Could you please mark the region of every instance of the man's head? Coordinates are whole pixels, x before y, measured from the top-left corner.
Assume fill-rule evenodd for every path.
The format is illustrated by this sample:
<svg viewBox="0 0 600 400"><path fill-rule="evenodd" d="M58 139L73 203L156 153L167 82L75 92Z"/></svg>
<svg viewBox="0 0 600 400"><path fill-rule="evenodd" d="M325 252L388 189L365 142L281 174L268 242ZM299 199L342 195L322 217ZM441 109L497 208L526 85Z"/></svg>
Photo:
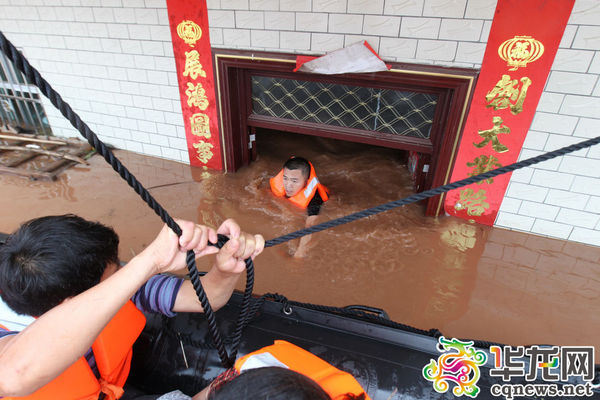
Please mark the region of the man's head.
<svg viewBox="0 0 600 400"><path fill-rule="evenodd" d="M63 215L38 218L25 223L9 237L6 243L0 246L0 296L12 310L20 314L39 316L56 306L66 299L77 295L98 284L108 264L118 264L118 237L112 229L95 222L90 222L74 215Z"/></svg>
<svg viewBox="0 0 600 400"><path fill-rule="evenodd" d="M310 175L310 165L308 161L301 157L292 157L286 161L283 167L283 183L286 194L286 196L291 197L295 195L304 188Z"/></svg>

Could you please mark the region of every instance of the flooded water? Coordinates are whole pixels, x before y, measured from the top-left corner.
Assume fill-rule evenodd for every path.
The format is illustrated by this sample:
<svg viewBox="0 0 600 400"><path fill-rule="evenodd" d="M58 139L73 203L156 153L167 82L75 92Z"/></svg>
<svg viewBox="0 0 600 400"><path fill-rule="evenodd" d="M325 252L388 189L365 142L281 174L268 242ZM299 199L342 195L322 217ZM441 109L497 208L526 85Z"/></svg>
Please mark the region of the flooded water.
<svg viewBox="0 0 600 400"><path fill-rule="evenodd" d="M425 218L423 205L414 204L315 234L307 258L291 258L299 240L268 248L256 261L255 293L278 292L292 300L338 306L362 304L385 309L393 320L423 329L437 328L447 336L478 339L513 344L547 343L569 345L600 345L597 333L600 327L600 248L482 226L449 217ZM322 208L319 223L412 194L412 183L401 151L306 136L263 131L257 134L258 159L249 166L228 174L192 169L186 165L120 151L115 153L172 215L217 226L226 218L235 218L245 230L262 234L269 239L303 228L305 212L270 194L268 180L291 154L312 160L320 180L331 190L331 198ZM37 216L70 212L114 226L121 238L121 257L126 261L152 240L162 223L155 215L100 157L94 156L89 167L75 166L55 182L33 182L21 177L0 175L2 216L0 231L11 232L23 221Z"/></svg>

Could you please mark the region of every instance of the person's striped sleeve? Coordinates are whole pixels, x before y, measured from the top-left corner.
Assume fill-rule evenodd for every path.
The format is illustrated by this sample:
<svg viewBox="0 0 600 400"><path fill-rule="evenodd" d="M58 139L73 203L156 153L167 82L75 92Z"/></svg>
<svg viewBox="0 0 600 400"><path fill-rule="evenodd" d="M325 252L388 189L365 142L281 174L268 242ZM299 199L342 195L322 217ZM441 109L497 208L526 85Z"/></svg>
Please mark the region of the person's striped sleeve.
<svg viewBox="0 0 600 400"><path fill-rule="evenodd" d="M145 312L154 312L163 314L167 316L172 317L177 314L172 311L176 297L183 282L183 278L167 275L155 275L146 282L134 295L132 299L137 308Z"/></svg>

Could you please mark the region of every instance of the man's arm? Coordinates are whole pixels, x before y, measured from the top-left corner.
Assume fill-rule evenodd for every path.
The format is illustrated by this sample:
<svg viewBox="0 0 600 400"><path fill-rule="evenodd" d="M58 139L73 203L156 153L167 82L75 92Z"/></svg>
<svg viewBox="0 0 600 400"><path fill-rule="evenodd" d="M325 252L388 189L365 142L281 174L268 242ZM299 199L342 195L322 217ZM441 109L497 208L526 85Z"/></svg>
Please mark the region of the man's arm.
<svg viewBox="0 0 600 400"><path fill-rule="evenodd" d="M153 275L152 264L142 254L104 281L83 293L65 301L43 315L18 334L5 337L0 340L0 396L23 396L33 392L54 379L87 351L103 328L140 286Z"/></svg>
<svg viewBox="0 0 600 400"><path fill-rule="evenodd" d="M293 256L293 257L298 258L302 258L306 256L308 249L308 245L311 240L311 235L307 235L300 238L300 241L297 249ZM309 215L306 220L305 227L307 228L317 224L318 215Z"/></svg>
<svg viewBox="0 0 600 400"><path fill-rule="evenodd" d="M142 252L135 257L125 266L97 285L78 295L66 300L34 321L23 332L0 339L0 396L23 396L32 393L59 375L87 351L103 328L140 286L152 276L161 272L168 272L179 267L184 260L186 251L192 249L199 255L214 253L216 249L206 247L207 240L216 240L216 234L213 230L184 221L178 221L183 233L179 239L166 225L154 241Z"/></svg>

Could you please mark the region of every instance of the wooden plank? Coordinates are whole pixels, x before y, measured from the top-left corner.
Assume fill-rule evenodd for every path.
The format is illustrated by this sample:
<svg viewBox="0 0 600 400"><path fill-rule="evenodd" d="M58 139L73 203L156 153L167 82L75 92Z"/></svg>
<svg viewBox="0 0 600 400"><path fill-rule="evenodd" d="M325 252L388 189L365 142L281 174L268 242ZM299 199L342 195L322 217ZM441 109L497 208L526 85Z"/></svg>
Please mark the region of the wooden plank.
<svg viewBox="0 0 600 400"><path fill-rule="evenodd" d="M59 152L47 150L39 148L32 148L24 146L14 146L0 145L0 149L22 152L31 152L58 158L63 158L83 164L87 164L87 162L79 157L76 156L68 152Z"/></svg>
<svg viewBox="0 0 600 400"><path fill-rule="evenodd" d="M71 161L64 159L62 159L50 164L44 168L43 172L51 173L55 170L54 176L55 176L62 171L56 171L64 165ZM75 156L80 157L88 153L92 148L88 143L82 142L83 146L75 150L76 151L70 154Z"/></svg>
<svg viewBox="0 0 600 400"><path fill-rule="evenodd" d="M16 167L38 156L38 154L34 153L27 153L19 157L5 165L7 167ZM47 150L53 150L58 147L60 146L57 145L51 145L47 147Z"/></svg>
<svg viewBox="0 0 600 400"><path fill-rule="evenodd" d="M19 136L17 135L8 135L0 134L0 139L16 141L19 141L19 143L26 142L40 143L47 144L67 145L67 142L55 140L51 140L32 138Z"/></svg>
<svg viewBox="0 0 600 400"><path fill-rule="evenodd" d="M0 172L4 172L17 175L31 177L29 178L36 179L54 180L57 178L48 173L32 170L21 168L8 167L4 166L0 166Z"/></svg>

